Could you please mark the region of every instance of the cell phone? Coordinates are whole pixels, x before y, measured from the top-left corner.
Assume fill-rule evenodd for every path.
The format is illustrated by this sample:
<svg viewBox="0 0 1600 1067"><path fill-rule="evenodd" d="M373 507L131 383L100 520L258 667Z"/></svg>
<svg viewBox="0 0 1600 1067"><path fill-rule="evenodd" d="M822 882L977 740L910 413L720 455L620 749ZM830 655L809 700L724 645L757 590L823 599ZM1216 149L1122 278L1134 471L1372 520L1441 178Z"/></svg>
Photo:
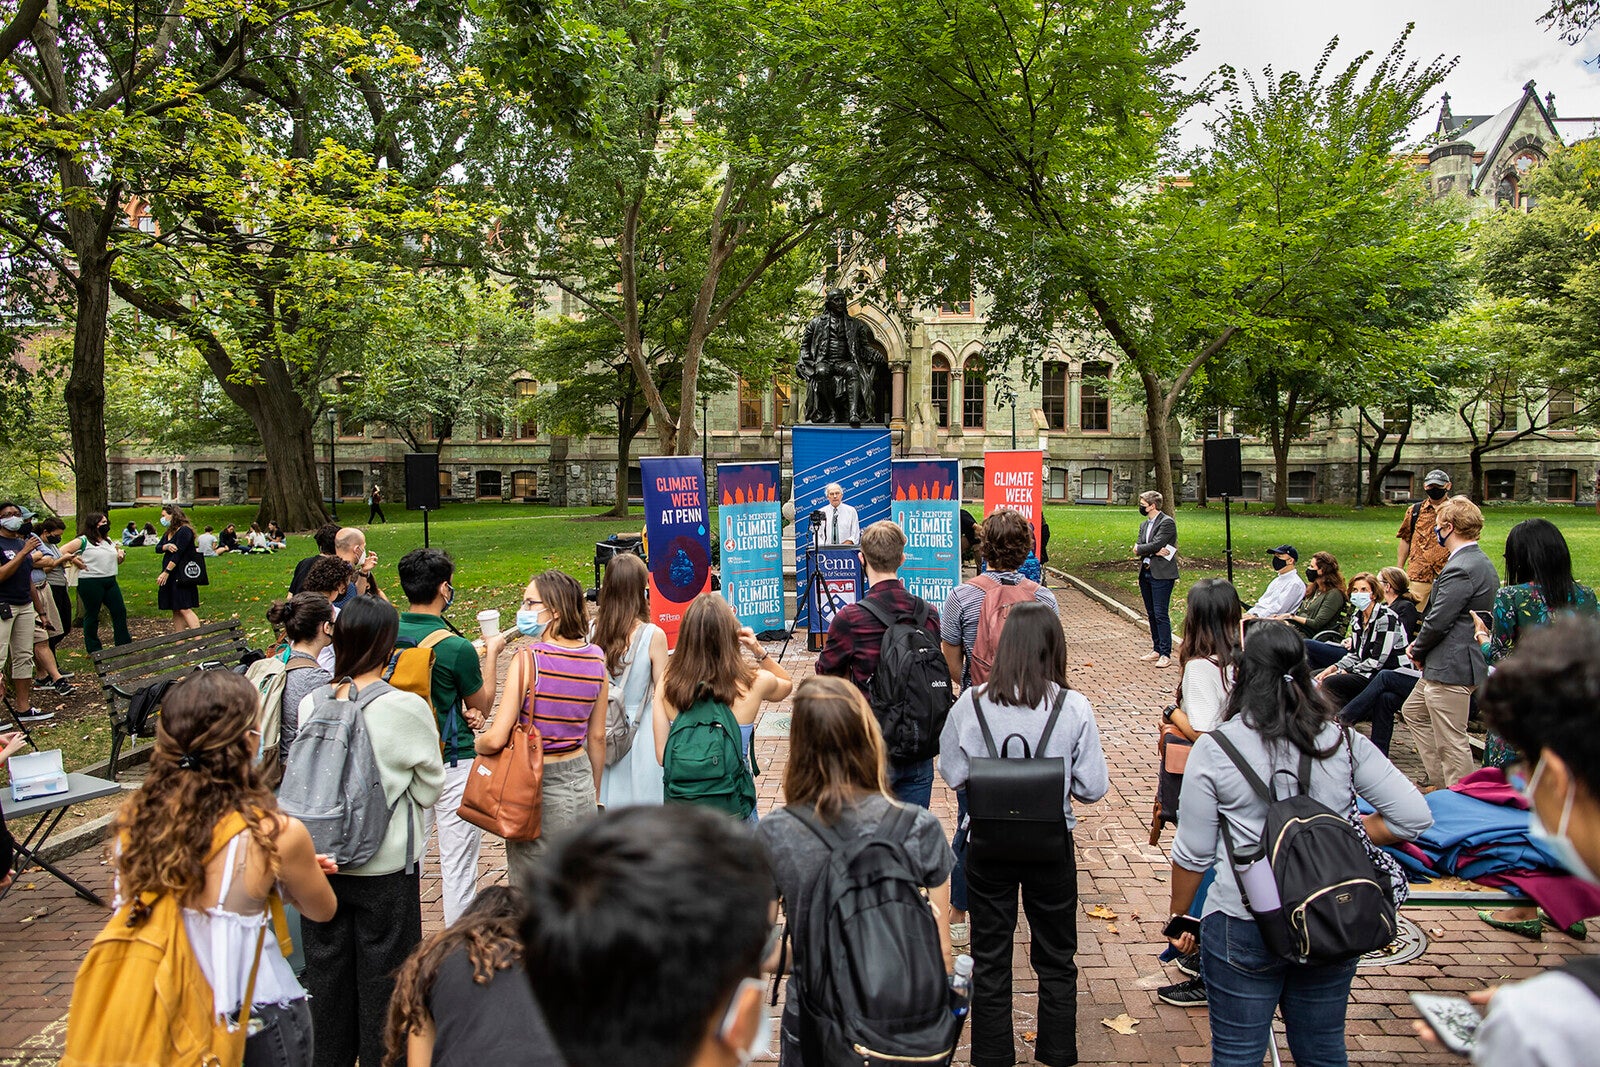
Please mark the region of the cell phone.
<svg viewBox="0 0 1600 1067"><path fill-rule="evenodd" d="M1447 1050L1460 1056L1469 1056L1474 1046L1476 1031L1483 1021L1476 1008L1466 998L1413 991L1410 995L1410 1000Z"/></svg>
<svg viewBox="0 0 1600 1067"><path fill-rule="evenodd" d="M1489 612L1479 611L1472 611L1471 613L1481 624L1483 629L1493 631L1493 626L1492 617Z"/></svg>
<svg viewBox="0 0 1600 1067"><path fill-rule="evenodd" d="M1163 936L1169 940L1178 938L1186 932L1197 937L1200 935L1200 920L1190 915L1178 915L1172 917L1163 930Z"/></svg>

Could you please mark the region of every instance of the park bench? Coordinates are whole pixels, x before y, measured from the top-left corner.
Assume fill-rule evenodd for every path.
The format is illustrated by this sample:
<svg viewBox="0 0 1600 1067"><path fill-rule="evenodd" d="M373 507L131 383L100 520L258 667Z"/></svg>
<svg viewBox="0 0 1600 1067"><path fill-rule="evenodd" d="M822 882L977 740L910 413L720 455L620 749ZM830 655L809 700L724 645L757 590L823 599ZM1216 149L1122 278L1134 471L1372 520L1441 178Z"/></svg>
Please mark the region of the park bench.
<svg viewBox="0 0 1600 1067"><path fill-rule="evenodd" d="M116 781L119 757L125 740L137 741L129 727L127 711L135 695L148 687L179 679L201 668L222 665L230 668L238 664L250 649L239 619L209 623L196 628L104 648L90 655L103 688L112 729L112 741L108 771L111 779Z"/></svg>

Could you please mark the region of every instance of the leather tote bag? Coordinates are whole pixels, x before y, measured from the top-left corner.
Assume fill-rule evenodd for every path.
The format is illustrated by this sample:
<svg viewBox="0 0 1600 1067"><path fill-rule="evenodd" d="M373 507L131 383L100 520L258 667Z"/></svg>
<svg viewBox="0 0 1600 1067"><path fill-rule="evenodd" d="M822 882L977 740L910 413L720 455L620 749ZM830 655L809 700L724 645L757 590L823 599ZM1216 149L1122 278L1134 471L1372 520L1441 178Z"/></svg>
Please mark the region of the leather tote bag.
<svg viewBox="0 0 1600 1067"><path fill-rule="evenodd" d="M989 757L972 757L966 786L969 812L968 854L971 862L1033 863L1064 856L1067 849L1067 829L1063 805L1068 778L1065 758L1035 756L1045 750L1060 715L1069 690L1062 688L1036 747L1030 749L1027 739L1013 732L997 747L982 706L982 698L975 696L974 705ZM1011 742L1018 742L1020 757L1010 756Z"/></svg>
<svg viewBox="0 0 1600 1067"><path fill-rule="evenodd" d="M543 754L542 739L531 717L531 705L538 679L536 663L530 650L523 650L528 659L529 680L518 720L513 726L505 748L491 755L477 754L471 768L458 812L464 821L500 836L508 841L530 841L538 839L541 834Z"/></svg>

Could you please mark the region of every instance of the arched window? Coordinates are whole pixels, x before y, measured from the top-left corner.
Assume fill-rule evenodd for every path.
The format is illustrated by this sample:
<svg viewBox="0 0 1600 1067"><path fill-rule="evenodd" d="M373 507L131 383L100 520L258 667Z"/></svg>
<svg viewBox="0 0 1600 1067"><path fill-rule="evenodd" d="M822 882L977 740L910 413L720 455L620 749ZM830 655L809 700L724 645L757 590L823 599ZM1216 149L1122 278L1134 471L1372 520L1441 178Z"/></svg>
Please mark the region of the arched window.
<svg viewBox="0 0 1600 1067"><path fill-rule="evenodd" d="M950 364L944 357L935 355L932 360L930 380L930 398L935 423L938 428L948 428L950 424Z"/></svg>
<svg viewBox="0 0 1600 1067"><path fill-rule="evenodd" d="M160 500L162 493L161 472L156 470L140 470L135 473L136 497L140 499L151 499Z"/></svg>
<svg viewBox="0 0 1600 1067"><path fill-rule="evenodd" d="M502 497L502 473L498 470L485 469L476 472L476 494L479 499L493 498L498 499Z"/></svg>
<svg viewBox="0 0 1600 1067"><path fill-rule="evenodd" d="M962 392L962 427L969 429L982 429L985 424L985 387L986 383L984 362L982 356L974 355L967 360L963 369Z"/></svg>
<svg viewBox="0 0 1600 1067"><path fill-rule="evenodd" d="M1314 471L1290 471L1288 478L1288 498L1290 502L1310 502L1314 500L1316 489L1316 475Z"/></svg>
<svg viewBox="0 0 1600 1067"><path fill-rule="evenodd" d="M264 467L255 467L248 469L246 478L247 490L247 498L252 501L259 501L264 495L268 470Z"/></svg>
<svg viewBox="0 0 1600 1067"><path fill-rule="evenodd" d="M1485 499L1492 501L1510 501L1515 499L1516 481L1515 471L1508 469L1488 470L1485 477L1486 482Z"/></svg>
<svg viewBox="0 0 1600 1067"><path fill-rule="evenodd" d="M982 465L964 467L962 474L962 501L981 504L984 496L984 469Z"/></svg>
<svg viewBox="0 0 1600 1067"><path fill-rule="evenodd" d="M359 469L340 469L338 473L338 484L339 496L340 500L353 499L359 500L365 497L365 484L363 471Z"/></svg>
<svg viewBox="0 0 1600 1067"><path fill-rule="evenodd" d="M1385 475L1382 489L1384 500L1391 502L1405 502L1413 499L1414 471L1396 470Z"/></svg>
<svg viewBox="0 0 1600 1067"><path fill-rule="evenodd" d="M513 471L512 478L512 495L514 499L523 500L530 500L538 496L538 476L536 471L530 470Z"/></svg>
<svg viewBox="0 0 1600 1067"><path fill-rule="evenodd" d="M1110 502L1111 470L1102 468L1085 468L1080 475L1080 486L1079 499L1084 502L1101 503Z"/></svg>

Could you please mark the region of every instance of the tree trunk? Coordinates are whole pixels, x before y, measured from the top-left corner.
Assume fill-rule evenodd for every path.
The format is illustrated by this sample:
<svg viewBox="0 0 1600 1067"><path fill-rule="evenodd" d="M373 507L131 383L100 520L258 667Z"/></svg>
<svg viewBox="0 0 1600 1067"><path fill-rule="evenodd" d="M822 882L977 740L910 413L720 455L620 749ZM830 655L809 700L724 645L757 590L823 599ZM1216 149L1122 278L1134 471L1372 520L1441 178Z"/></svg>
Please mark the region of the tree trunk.
<svg viewBox="0 0 1600 1067"><path fill-rule="evenodd" d="M1174 514L1177 503L1172 476L1168 410L1165 391L1160 382L1153 374L1141 372L1141 380L1145 390L1146 426L1151 446L1152 459L1155 469L1156 489L1163 497L1163 510L1170 514Z"/></svg>
<svg viewBox="0 0 1600 1067"><path fill-rule="evenodd" d="M1288 499L1289 429L1285 424L1281 429L1276 426L1271 429L1271 446L1273 451L1275 476L1273 513L1280 515L1292 514Z"/></svg>
<svg viewBox="0 0 1600 1067"><path fill-rule="evenodd" d="M614 504L606 514L611 517L624 518L629 517L629 481L631 444L636 432L631 392L618 406L617 449Z"/></svg>
<svg viewBox="0 0 1600 1067"><path fill-rule="evenodd" d="M269 520L277 520L286 531L315 529L329 519L319 489L313 432L315 421L299 396L291 391L278 394L256 386L252 391L258 394L257 404L246 407L262 439L267 474L266 484L255 520L264 526ZM333 480L330 497L337 493L337 470L329 470Z"/></svg>
<svg viewBox="0 0 1600 1067"><path fill-rule="evenodd" d="M1469 452L1471 484L1469 491L1469 496L1472 501L1480 506L1485 503L1485 477L1483 457L1487 449L1480 447L1475 447Z"/></svg>
<svg viewBox="0 0 1600 1067"><path fill-rule="evenodd" d="M69 414L75 485L75 514L81 520L90 512L108 510L109 495L105 429L105 350L110 290L110 264L103 251L99 255L80 259L75 292L75 324L72 365L64 393Z"/></svg>

